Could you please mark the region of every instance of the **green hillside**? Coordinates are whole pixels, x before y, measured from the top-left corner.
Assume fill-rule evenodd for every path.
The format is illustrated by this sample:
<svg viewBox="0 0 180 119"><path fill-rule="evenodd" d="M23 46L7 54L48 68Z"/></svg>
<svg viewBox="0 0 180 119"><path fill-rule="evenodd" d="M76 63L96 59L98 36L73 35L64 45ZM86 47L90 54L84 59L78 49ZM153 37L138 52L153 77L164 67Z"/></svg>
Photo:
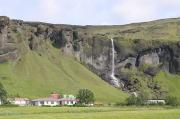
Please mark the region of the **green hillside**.
<svg viewBox="0 0 180 119"><path fill-rule="evenodd" d="M155 81L159 82L157 83L160 84L164 91L166 91L170 94L167 94L173 96L180 98L180 87L179 89L180 83L180 76L178 75L173 75L168 73L162 72L161 72L155 77Z"/></svg>
<svg viewBox="0 0 180 119"><path fill-rule="evenodd" d="M119 90L114 88L99 78L99 77L92 73L82 65L75 60L71 58L60 55L59 49L56 49L50 46L48 51L47 49L46 55L40 55L36 52L28 50L26 54L22 55L16 62L9 62L0 64L0 71L1 81L7 90L10 96L20 95L21 97L36 98L46 96L48 96L51 92L56 91L65 94L65 93L72 94L76 94L79 89L83 88L87 88L93 91L95 95L97 101L106 102L116 102L123 101L128 95Z"/></svg>
<svg viewBox="0 0 180 119"><path fill-rule="evenodd" d="M55 91L64 94L76 94L79 89L86 88L92 90L95 94L96 100L102 102L117 102L124 101L129 94L110 86L107 82L111 82L109 75L112 69L111 59L112 49L110 39L114 38L115 62L115 75L124 82L125 86L122 88L128 92L147 92L150 96L150 98L157 98L161 99L165 98L166 94L180 97L179 95L180 75L179 77L180 69L179 70L180 63L179 56L180 48L180 19L173 19L161 20L144 23L139 23L117 26L79 26L63 25L34 22L25 22L17 20L11 20L6 17L2 17L3 32L0 35L3 39L0 43L0 70L0 80L8 92L9 96L16 96L18 95L22 97L35 98L48 96L51 92ZM96 74L102 77L102 79L97 76ZM170 71L167 73L162 71Z"/></svg>

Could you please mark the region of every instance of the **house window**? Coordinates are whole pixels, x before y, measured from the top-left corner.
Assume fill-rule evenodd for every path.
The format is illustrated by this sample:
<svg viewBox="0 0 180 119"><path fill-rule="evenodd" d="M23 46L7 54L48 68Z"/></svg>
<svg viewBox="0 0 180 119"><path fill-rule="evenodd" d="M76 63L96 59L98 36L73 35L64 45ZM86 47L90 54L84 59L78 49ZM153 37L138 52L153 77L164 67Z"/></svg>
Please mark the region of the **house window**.
<svg viewBox="0 0 180 119"><path fill-rule="evenodd" d="M52 102L51 100L51 104L54 104L53 100Z"/></svg>
<svg viewBox="0 0 180 119"><path fill-rule="evenodd" d="M44 103L44 101L40 101L40 104L43 105Z"/></svg>

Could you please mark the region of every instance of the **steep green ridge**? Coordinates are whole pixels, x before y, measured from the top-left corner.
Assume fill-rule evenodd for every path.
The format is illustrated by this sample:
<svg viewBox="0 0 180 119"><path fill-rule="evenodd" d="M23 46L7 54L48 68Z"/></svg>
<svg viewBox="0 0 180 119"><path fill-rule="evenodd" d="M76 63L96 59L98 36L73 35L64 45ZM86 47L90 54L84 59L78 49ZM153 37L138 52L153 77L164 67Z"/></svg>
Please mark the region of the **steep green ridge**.
<svg viewBox="0 0 180 119"><path fill-rule="evenodd" d="M75 61L74 59L60 55L59 50L52 47L50 47L46 55L41 56L34 52L30 50L24 55L15 62L10 62L4 63L0 65L0 71L1 81L4 85L10 95L14 96L19 95L22 97L36 98L41 97L48 96L51 92L56 91L62 93L69 93L76 94L79 89L83 88L87 88L93 91L95 95L97 101L106 102L112 102L123 101L128 95L114 88L105 82L100 79L99 77L92 73L82 65Z"/></svg>

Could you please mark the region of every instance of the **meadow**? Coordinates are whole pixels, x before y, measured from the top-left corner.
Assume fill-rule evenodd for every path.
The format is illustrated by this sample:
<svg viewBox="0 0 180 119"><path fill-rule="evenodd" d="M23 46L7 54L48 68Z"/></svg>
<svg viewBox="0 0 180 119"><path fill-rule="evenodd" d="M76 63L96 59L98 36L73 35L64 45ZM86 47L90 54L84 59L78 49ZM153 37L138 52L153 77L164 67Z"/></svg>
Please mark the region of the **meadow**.
<svg viewBox="0 0 180 119"><path fill-rule="evenodd" d="M160 107L7 107L0 107L0 119L179 119L180 117L180 108Z"/></svg>

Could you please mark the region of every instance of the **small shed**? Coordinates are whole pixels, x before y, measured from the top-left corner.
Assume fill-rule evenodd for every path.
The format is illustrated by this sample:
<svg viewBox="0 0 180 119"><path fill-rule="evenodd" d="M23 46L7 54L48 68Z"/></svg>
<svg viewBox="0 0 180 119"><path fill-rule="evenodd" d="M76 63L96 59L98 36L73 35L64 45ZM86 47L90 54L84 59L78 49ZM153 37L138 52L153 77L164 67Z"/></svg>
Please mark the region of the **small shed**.
<svg viewBox="0 0 180 119"><path fill-rule="evenodd" d="M147 104L165 104L165 100L155 100L151 99L153 100L147 100Z"/></svg>
<svg viewBox="0 0 180 119"><path fill-rule="evenodd" d="M2 100L0 98L0 105L2 105Z"/></svg>
<svg viewBox="0 0 180 119"><path fill-rule="evenodd" d="M9 101L12 105L13 104L21 106L26 106L31 105L31 103L30 99L26 98L18 98L17 97L9 99Z"/></svg>

